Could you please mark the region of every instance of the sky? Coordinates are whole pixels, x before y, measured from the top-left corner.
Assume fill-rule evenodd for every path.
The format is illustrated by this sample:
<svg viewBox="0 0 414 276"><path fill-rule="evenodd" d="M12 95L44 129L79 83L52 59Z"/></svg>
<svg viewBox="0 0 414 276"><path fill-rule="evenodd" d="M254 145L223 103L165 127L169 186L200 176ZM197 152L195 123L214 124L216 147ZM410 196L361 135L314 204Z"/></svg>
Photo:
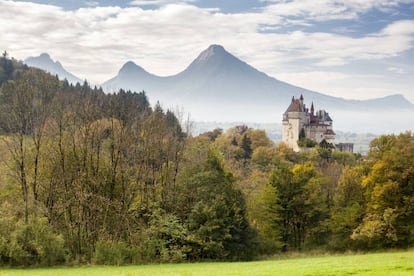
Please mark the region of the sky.
<svg viewBox="0 0 414 276"><path fill-rule="evenodd" d="M132 61L154 74L164 76L177 74L183 70L205 49L212 44L220 44L229 52L261 71L280 80L329 95L351 99L366 99L401 93L414 104L414 0L176 0L80 1L76 0L42 1L16 1L0 0L0 51L6 50L10 56L20 60L46 52L55 60L60 61L67 70L79 77L95 84L100 84L116 75L121 66L128 61Z"/></svg>

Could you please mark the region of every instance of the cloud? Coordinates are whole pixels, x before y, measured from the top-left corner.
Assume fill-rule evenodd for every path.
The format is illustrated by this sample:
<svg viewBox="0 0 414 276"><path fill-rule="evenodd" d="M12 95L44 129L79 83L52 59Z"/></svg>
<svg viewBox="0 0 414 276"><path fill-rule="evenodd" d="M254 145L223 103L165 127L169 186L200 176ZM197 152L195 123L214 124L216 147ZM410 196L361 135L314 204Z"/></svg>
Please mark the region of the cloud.
<svg viewBox="0 0 414 276"><path fill-rule="evenodd" d="M346 20L357 19L359 15L365 13L370 10L376 9L385 13L391 13L395 12L399 5L414 3L414 0L338 0L317 0L319 1L311 0L262 0L261 2L269 3L265 8L266 12L281 16L292 17L300 17L309 20L319 21L336 20Z"/></svg>
<svg viewBox="0 0 414 276"><path fill-rule="evenodd" d="M174 0L135 0L130 2L130 5L137 6L162 6L168 4L187 3L197 2L195 1L197 0L182 0L178 1Z"/></svg>
<svg viewBox="0 0 414 276"><path fill-rule="evenodd" d="M402 68L393 67L389 67L386 69L390 72L396 73L399 74L407 74L407 72Z"/></svg>
<svg viewBox="0 0 414 276"><path fill-rule="evenodd" d="M315 63L317 65L323 67L329 67L345 65L346 63L347 62L343 59L345 58L337 57L329 57L324 59L319 62Z"/></svg>
<svg viewBox="0 0 414 276"><path fill-rule="evenodd" d="M99 2L95 1L86 1L85 4L86 6L93 7L99 6Z"/></svg>
<svg viewBox="0 0 414 276"><path fill-rule="evenodd" d="M351 76L345 73L332 71L309 71L305 72L301 72L281 73L277 74L277 78L284 81L310 89L317 91L326 92L326 88L332 85L332 83L339 81L347 80L351 78Z"/></svg>
<svg viewBox="0 0 414 276"><path fill-rule="evenodd" d="M387 26L381 33L382 35L387 36L399 35L403 36L408 35L413 35L414 33L414 20L401 20Z"/></svg>

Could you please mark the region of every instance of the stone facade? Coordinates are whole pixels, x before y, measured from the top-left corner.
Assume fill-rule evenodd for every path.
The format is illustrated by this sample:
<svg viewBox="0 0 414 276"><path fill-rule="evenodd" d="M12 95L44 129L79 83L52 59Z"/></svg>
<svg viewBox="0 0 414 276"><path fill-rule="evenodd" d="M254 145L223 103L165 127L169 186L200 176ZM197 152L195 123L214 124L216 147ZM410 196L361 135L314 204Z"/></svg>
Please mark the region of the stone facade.
<svg viewBox="0 0 414 276"><path fill-rule="evenodd" d="M320 110L315 113L313 102L309 111L305 104L302 94L299 99L292 98L291 104L283 115L282 126L282 141L295 151L299 151L300 149L297 142L298 142L301 132L305 134L305 137L319 143L324 140L334 146L335 134L332 127L333 122L326 110Z"/></svg>

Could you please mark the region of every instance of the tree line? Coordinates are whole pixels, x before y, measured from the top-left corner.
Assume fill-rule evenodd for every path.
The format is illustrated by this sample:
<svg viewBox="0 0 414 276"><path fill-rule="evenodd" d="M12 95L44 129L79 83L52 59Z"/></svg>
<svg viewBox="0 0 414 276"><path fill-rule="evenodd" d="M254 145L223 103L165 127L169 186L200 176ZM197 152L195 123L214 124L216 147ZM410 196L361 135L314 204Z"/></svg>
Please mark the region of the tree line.
<svg viewBox="0 0 414 276"><path fill-rule="evenodd" d="M158 105L151 107L145 94L121 90L114 94L106 94L98 87L93 88L87 83L72 85L40 70L28 67L4 55L0 60L0 192L0 264L20 266L82 263L117 264L211 260L249 260L261 255L294 250L365 250L393 247L408 247L413 245L414 217L414 135L410 132L397 135L385 135L373 140L368 156L333 151L329 148L319 146L298 154L281 144L276 147L263 130L255 130L242 125L223 132L220 128L194 137L179 117Z"/></svg>

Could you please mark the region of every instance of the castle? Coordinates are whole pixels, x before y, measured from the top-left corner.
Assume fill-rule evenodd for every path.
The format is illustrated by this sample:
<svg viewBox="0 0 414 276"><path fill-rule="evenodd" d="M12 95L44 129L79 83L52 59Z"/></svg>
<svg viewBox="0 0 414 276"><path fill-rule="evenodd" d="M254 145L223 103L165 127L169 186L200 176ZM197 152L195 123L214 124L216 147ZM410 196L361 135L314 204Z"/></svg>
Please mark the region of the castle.
<svg viewBox="0 0 414 276"><path fill-rule="evenodd" d="M324 110L320 110L315 113L313 101L310 110L305 106L302 94L299 99L292 98L291 104L283 115L282 140L285 143L296 152L301 151L298 142L301 139L307 138L317 143L321 143L324 139L328 143L334 145L335 133L332 128L332 120L328 113Z"/></svg>

